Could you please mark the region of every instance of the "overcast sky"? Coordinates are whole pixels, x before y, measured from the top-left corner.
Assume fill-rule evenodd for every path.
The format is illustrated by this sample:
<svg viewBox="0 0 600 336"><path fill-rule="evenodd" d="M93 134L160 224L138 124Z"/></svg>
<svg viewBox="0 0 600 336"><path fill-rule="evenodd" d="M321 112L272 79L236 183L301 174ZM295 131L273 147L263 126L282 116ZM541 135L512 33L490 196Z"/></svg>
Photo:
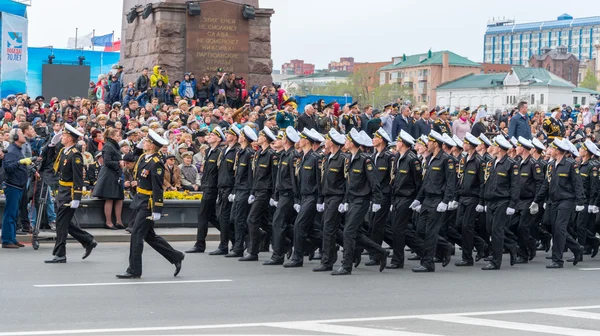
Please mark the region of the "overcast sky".
<svg viewBox="0 0 600 336"><path fill-rule="evenodd" d="M275 69L280 69L282 64L292 59L301 59L316 65L317 69L326 68L329 62L350 55L358 62L390 61L393 56L426 52L431 48L435 50L450 50L476 61L482 61L482 50L487 21L494 17L514 18L518 23L553 20L564 12L576 17L583 17L600 15L598 0L484 0L370 0L366 1L358 0L260 0L260 7L275 9L275 14L272 19L272 54ZM85 35L95 29L97 35L108 34L114 30L116 37L120 37L122 0L33 0L33 5L29 10L29 46L43 46L66 47L68 38L75 36L75 28L79 28L79 35Z"/></svg>

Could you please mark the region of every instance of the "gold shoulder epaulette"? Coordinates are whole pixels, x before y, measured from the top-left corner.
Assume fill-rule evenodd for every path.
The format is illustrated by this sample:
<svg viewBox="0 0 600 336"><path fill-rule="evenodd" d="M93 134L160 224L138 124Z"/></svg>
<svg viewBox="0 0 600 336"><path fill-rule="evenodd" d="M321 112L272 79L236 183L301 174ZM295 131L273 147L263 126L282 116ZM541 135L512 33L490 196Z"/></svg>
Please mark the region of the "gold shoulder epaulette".
<svg viewBox="0 0 600 336"><path fill-rule="evenodd" d="M156 157L153 157L153 161L157 163L160 161L158 157L154 156Z"/></svg>

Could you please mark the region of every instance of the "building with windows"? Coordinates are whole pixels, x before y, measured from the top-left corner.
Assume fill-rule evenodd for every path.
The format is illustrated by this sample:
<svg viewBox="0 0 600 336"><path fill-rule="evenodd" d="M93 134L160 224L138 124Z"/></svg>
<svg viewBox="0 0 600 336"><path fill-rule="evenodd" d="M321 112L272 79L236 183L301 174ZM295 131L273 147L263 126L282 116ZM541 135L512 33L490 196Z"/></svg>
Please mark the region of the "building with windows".
<svg viewBox="0 0 600 336"><path fill-rule="evenodd" d="M556 75L572 83L577 87L578 81L578 73L580 65L579 59L573 54L568 52L566 46L560 46L555 49L551 49L550 47L546 47L542 48L542 55L532 55L529 61L529 67L544 68Z"/></svg>
<svg viewBox="0 0 600 336"><path fill-rule="evenodd" d="M441 85L436 88L438 106L454 106L476 108L481 105L487 105L488 112L503 108L510 109L516 106L520 100L528 102L531 111L548 111L553 107L565 104L570 105L579 104L583 105L597 102L595 96L598 92L578 87L543 68L514 67L509 73L481 74L468 75Z"/></svg>
<svg viewBox="0 0 600 336"><path fill-rule="evenodd" d="M544 47L556 48L560 46L566 47L568 52L573 54L581 61L589 60L596 58L596 51L594 46L600 38L600 16L581 18L574 18L566 13L559 16L556 20L540 22L515 24L515 20L494 20L489 22L484 39L483 59L485 63L523 65L527 65L530 58L534 55L542 55Z"/></svg>
<svg viewBox="0 0 600 336"><path fill-rule="evenodd" d="M355 63L353 57L342 57L339 62L337 62L333 61L329 63L328 68L331 72L337 71L350 72L354 72L354 67Z"/></svg>
<svg viewBox="0 0 600 336"><path fill-rule="evenodd" d="M315 71L315 65L313 64L305 63L304 60L299 60L295 59L297 60L292 60L288 63L283 63L281 73L283 75L294 75L296 76L313 74Z"/></svg>
<svg viewBox="0 0 600 336"><path fill-rule="evenodd" d="M398 84L408 88L411 88L417 104L429 104L436 101L436 93L435 88L441 84L469 74L479 74L482 70L482 65L449 51L439 51L435 52L429 51L428 53L406 56L394 57L391 63L379 69L379 81L380 85L391 84Z"/></svg>

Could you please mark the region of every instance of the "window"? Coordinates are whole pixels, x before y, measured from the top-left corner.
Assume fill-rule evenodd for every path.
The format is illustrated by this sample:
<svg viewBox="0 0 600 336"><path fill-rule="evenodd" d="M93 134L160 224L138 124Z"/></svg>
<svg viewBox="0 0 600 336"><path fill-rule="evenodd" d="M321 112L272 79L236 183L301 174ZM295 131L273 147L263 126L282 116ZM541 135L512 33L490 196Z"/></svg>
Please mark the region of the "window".
<svg viewBox="0 0 600 336"><path fill-rule="evenodd" d="M531 105L535 104L535 96L533 93L531 96L530 104L533 104Z"/></svg>
<svg viewBox="0 0 600 336"><path fill-rule="evenodd" d="M573 97L573 102L574 106L576 104L578 104L578 97Z"/></svg>
<svg viewBox="0 0 600 336"><path fill-rule="evenodd" d="M544 104L544 94L540 94L540 104Z"/></svg>
<svg viewBox="0 0 600 336"><path fill-rule="evenodd" d="M420 101L421 103L421 96L419 96L417 98L419 103Z"/></svg>
<svg viewBox="0 0 600 336"><path fill-rule="evenodd" d="M568 80L571 81L572 81L573 69L573 65L569 65Z"/></svg>
<svg viewBox="0 0 600 336"><path fill-rule="evenodd" d="M586 103L586 97L582 97L581 100L581 105L585 105Z"/></svg>
<svg viewBox="0 0 600 336"><path fill-rule="evenodd" d="M512 97L508 96L506 97L507 99L506 100L506 104L510 104L510 98Z"/></svg>

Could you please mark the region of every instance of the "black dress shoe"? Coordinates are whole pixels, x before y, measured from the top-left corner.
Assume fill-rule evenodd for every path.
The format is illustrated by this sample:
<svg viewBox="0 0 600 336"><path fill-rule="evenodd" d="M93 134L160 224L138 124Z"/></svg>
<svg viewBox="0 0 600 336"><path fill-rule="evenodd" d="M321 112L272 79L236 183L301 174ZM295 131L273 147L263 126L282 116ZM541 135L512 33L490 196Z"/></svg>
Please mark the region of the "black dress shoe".
<svg viewBox="0 0 600 336"><path fill-rule="evenodd" d="M404 267L398 264L393 263L391 264L386 266L387 269L401 269Z"/></svg>
<svg viewBox="0 0 600 336"><path fill-rule="evenodd" d="M442 260L442 267L445 267L450 263L451 259L452 253L455 249L451 246L450 246L447 251Z"/></svg>
<svg viewBox="0 0 600 336"><path fill-rule="evenodd" d="M379 261L372 259L370 260L366 262L365 261L365 266L376 266L380 264Z"/></svg>
<svg viewBox="0 0 600 336"><path fill-rule="evenodd" d="M285 268L292 268L303 267L303 262L291 261L286 263L282 266Z"/></svg>
<svg viewBox="0 0 600 336"><path fill-rule="evenodd" d="M531 249L530 252L528 260L530 261L534 259L535 258L537 253L536 249Z"/></svg>
<svg viewBox="0 0 600 336"><path fill-rule="evenodd" d="M514 250L510 251L509 250L510 256L510 266L514 266L515 262L516 264L517 256L517 252L515 248Z"/></svg>
<svg viewBox="0 0 600 336"><path fill-rule="evenodd" d="M211 252L210 251L209 255L227 255L228 253L229 252L219 249L216 250Z"/></svg>
<svg viewBox="0 0 600 336"><path fill-rule="evenodd" d="M118 230L118 229L114 224L110 226L109 226L105 224L104 227L104 229L111 230Z"/></svg>
<svg viewBox="0 0 600 336"><path fill-rule="evenodd" d="M384 251L381 258L382 258L380 262L379 263L379 271L381 272L386 268L387 264L387 260L390 254L390 251L386 250L384 250Z"/></svg>
<svg viewBox="0 0 600 336"><path fill-rule="evenodd" d="M319 267L316 267L311 270L314 272L323 272L332 271L333 269L333 267L331 266L320 265Z"/></svg>
<svg viewBox="0 0 600 336"><path fill-rule="evenodd" d="M43 262L51 264L60 263L66 263L67 261L67 260L66 256L60 257L56 256L52 259L46 260Z"/></svg>
<svg viewBox="0 0 600 336"><path fill-rule="evenodd" d="M282 259L276 260L272 259L266 260L268 261L263 262L263 265L282 265L284 264L284 260Z"/></svg>
<svg viewBox="0 0 600 336"><path fill-rule="evenodd" d="M482 266L482 270L498 270L501 268L499 267L498 267L492 263L489 263L483 267Z"/></svg>
<svg viewBox="0 0 600 336"><path fill-rule="evenodd" d="M231 252L224 256L227 258L238 258L242 257L242 253Z"/></svg>
<svg viewBox="0 0 600 336"><path fill-rule="evenodd" d="M356 250L354 253L354 267L356 268L360 265L362 257L360 250Z"/></svg>
<svg viewBox="0 0 600 336"><path fill-rule="evenodd" d="M331 273L331 275L335 275L333 276L340 275L351 275L351 271L346 269L342 267L339 268Z"/></svg>
<svg viewBox="0 0 600 336"><path fill-rule="evenodd" d="M180 273L182 266L182 261L184 260L185 256L185 254L181 253L181 259L178 261L174 263L175 267L174 277L178 277L176 276Z"/></svg>
<svg viewBox="0 0 600 336"><path fill-rule="evenodd" d="M421 265L422 266L417 267L412 269L412 272L419 273L433 272L436 270L434 269L430 269L426 267Z"/></svg>
<svg viewBox="0 0 600 336"><path fill-rule="evenodd" d="M554 262L548 265L546 265L546 268L549 269L554 269L563 268L563 266L564 265L560 264Z"/></svg>
<svg viewBox="0 0 600 336"><path fill-rule="evenodd" d="M581 249L579 252L574 253L573 267L574 266L575 266L579 263L577 262L583 261L583 257Z"/></svg>
<svg viewBox="0 0 600 336"><path fill-rule="evenodd" d="M97 241L93 240L90 244L90 245L85 248L85 252L83 256L82 255L82 259L86 259L92 252L93 249L97 247L98 244Z"/></svg>
<svg viewBox="0 0 600 336"><path fill-rule="evenodd" d="M116 225L115 223L115 227L120 230L127 228L121 223L117 223Z"/></svg>
<svg viewBox="0 0 600 336"><path fill-rule="evenodd" d="M3 243L2 246L2 248L13 249L18 249L19 247L18 245L11 243Z"/></svg>
<svg viewBox="0 0 600 336"><path fill-rule="evenodd" d="M194 248L185 251L185 253L203 253L206 251L204 250L196 247L192 247Z"/></svg>
<svg viewBox="0 0 600 336"><path fill-rule="evenodd" d="M248 254L247 255L238 259L238 261L258 261L258 255Z"/></svg>
<svg viewBox="0 0 600 336"><path fill-rule="evenodd" d="M473 266L474 264L473 262L464 260L459 261L461 262L457 262L456 261L455 266L460 267L469 266Z"/></svg>
<svg viewBox="0 0 600 336"><path fill-rule="evenodd" d="M20 243L21 242L15 242L14 244L18 246L19 248L24 247L25 247L25 245Z"/></svg>
<svg viewBox="0 0 600 336"><path fill-rule="evenodd" d="M484 258L488 256L486 252L487 248L487 245L485 245L483 249L481 251L477 251L476 257L475 258L475 262L477 262Z"/></svg>
<svg viewBox="0 0 600 336"><path fill-rule="evenodd" d="M520 257L517 257L514 263L517 264L524 264L528 263L529 260L525 258L523 258L519 256Z"/></svg>
<svg viewBox="0 0 600 336"><path fill-rule="evenodd" d="M134 275L127 272L123 272L125 273L117 274L116 276L117 278L122 279L135 279L140 278L140 275Z"/></svg>
<svg viewBox="0 0 600 336"><path fill-rule="evenodd" d="M591 252L591 258L594 258L598 253L600 248L600 244L599 243L595 243L597 244L593 246Z"/></svg>
<svg viewBox="0 0 600 336"><path fill-rule="evenodd" d="M415 254L416 255L412 255L407 258L407 260L415 261L417 260L421 260L421 257Z"/></svg>

